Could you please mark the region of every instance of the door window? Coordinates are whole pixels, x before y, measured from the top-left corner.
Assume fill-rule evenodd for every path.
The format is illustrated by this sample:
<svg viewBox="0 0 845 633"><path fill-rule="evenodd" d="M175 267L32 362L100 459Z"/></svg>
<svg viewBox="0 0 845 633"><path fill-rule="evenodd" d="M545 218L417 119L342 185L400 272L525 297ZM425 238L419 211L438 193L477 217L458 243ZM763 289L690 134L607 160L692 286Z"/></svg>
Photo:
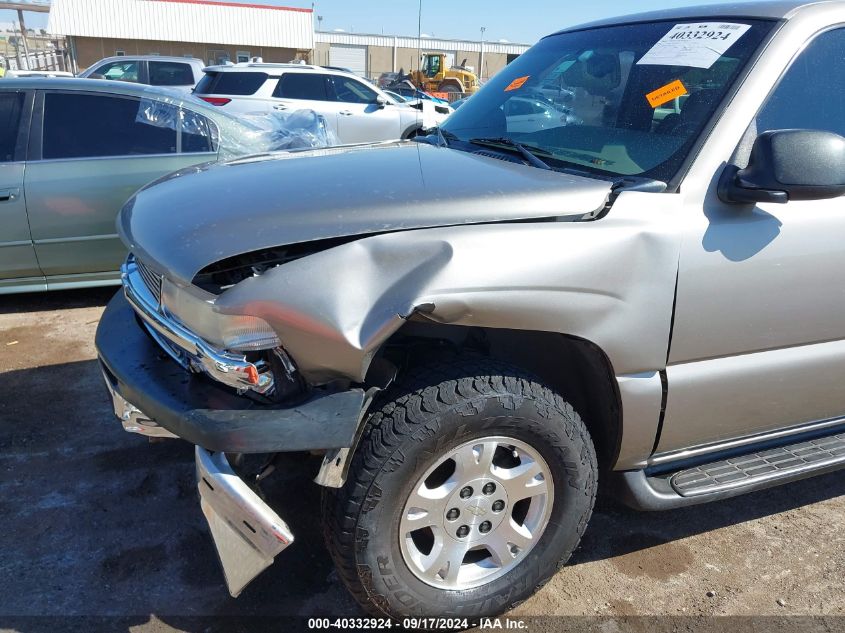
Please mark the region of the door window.
<svg viewBox="0 0 845 633"><path fill-rule="evenodd" d="M215 152L217 148L218 131L216 125L206 117L189 110L182 109L180 112L181 116L181 153L196 153Z"/></svg>
<svg viewBox="0 0 845 633"><path fill-rule="evenodd" d="M60 159L92 157L168 154L177 152L176 130L166 126L155 125L141 115L140 101L136 99L86 94L56 93L45 93L42 155L44 159Z"/></svg>
<svg viewBox="0 0 845 633"><path fill-rule="evenodd" d="M103 65L97 68L93 74L101 76L105 79L110 80L132 82L136 83L139 82L139 69L140 65L138 61L115 61Z"/></svg>
<svg viewBox="0 0 845 633"><path fill-rule="evenodd" d="M829 131L845 136L845 29L835 29L819 35L808 45L787 71L765 105L759 113L756 122L758 134L770 130L797 128Z"/></svg>
<svg viewBox="0 0 845 633"><path fill-rule="evenodd" d="M288 72L281 77L273 93L273 97L279 98L321 101L331 101L328 75L310 73Z"/></svg>
<svg viewBox="0 0 845 633"><path fill-rule="evenodd" d="M348 103L371 104L376 102L377 94L375 91L358 81L350 78L339 76L333 76L334 89L337 101Z"/></svg>
<svg viewBox="0 0 845 633"><path fill-rule="evenodd" d="M149 66L150 84L160 86L179 86L192 85L195 83L191 65L179 62L153 61L149 61Z"/></svg>
<svg viewBox="0 0 845 633"><path fill-rule="evenodd" d="M24 97L24 93L16 92L5 92L0 94L0 162L8 162L14 160L21 113Z"/></svg>

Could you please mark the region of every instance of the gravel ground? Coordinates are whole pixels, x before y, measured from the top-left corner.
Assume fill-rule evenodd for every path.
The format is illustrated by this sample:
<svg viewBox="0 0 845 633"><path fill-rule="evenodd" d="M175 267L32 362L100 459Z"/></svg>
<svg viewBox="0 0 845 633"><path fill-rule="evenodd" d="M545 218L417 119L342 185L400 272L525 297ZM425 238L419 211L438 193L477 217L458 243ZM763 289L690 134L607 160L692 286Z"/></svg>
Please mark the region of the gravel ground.
<svg viewBox="0 0 845 633"><path fill-rule="evenodd" d="M75 616L105 616L106 628L137 631L203 630L192 617L229 616L362 615L341 585L321 544L316 513L319 489L307 481L316 469L313 459L295 459L289 472L272 478L268 493L295 532L298 541L235 601L227 594L195 495L192 447L178 440L153 443L124 432L113 416L95 357L93 340L98 318L114 289L0 297L0 630L43 630L44 616L58 616L49 628L70 629ZM601 496L583 542L573 559L542 591L516 609L511 616L591 616L547 621L527 620L530 630L595 629L601 631L717 628L754 630L762 622L768 630L838 630L840 619L800 619L793 616L842 616L843 610L845 475L836 473L710 505L661 513L637 514ZM757 616L721 619L710 616ZM630 616L663 616L646 620Z"/></svg>

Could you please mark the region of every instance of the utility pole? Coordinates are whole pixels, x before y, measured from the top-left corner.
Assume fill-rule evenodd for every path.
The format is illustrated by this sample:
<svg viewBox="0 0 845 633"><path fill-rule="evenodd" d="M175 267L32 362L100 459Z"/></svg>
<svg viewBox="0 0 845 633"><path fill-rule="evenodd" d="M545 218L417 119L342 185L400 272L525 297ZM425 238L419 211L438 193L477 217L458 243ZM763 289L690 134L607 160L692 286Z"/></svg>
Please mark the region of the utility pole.
<svg viewBox="0 0 845 633"><path fill-rule="evenodd" d="M30 62L27 39L26 38L26 28L22 9L18 9L17 11L20 29L21 31L21 41L23 45L25 65L26 69L30 69ZM19 61L20 64L20 58Z"/></svg>
<svg viewBox="0 0 845 633"><path fill-rule="evenodd" d="M480 65L478 77L479 77L479 83L483 77L484 67L484 36L486 29L483 25L480 29L481 34L480 49Z"/></svg>
<svg viewBox="0 0 845 633"><path fill-rule="evenodd" d="M422 0L419 0L418 25L418 54L417 58L418 68L421 72L421 27L422 5Z"/></svg>

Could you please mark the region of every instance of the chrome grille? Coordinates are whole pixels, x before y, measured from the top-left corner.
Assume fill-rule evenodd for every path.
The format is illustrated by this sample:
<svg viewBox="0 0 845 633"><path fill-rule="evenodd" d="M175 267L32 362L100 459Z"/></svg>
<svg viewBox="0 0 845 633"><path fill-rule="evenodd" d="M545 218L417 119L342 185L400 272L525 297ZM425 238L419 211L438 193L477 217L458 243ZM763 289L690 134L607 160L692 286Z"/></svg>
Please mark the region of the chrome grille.
<svg viewBox="0 0 845 633"><path fill-rule="evenodd" d="M161 293L162 277L152 271L139 260L136 260L137 267L144 284L154 297L156 301L160 304L161 300Z"/></svg>

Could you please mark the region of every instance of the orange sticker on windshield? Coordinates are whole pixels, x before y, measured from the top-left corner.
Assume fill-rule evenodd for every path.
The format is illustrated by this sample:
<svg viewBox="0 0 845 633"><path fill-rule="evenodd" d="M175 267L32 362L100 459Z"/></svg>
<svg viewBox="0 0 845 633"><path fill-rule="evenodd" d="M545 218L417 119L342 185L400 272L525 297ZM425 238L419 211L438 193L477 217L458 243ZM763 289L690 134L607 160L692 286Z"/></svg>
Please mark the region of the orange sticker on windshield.
<svg viewBox="0 0 845 633"><path fill-rule="evenodd" d="M510 91L518 89L522 87L526 83L530 76L525 76L514 79L505 89L505 91Z"/></svg>
<svg viewBox="0 0 845 633"><path fill-rule="evenodd" d="M680 80L676 80L647 94L646 97L652 108L656 108L680 96L687 94L687 89Z"/></svg>

